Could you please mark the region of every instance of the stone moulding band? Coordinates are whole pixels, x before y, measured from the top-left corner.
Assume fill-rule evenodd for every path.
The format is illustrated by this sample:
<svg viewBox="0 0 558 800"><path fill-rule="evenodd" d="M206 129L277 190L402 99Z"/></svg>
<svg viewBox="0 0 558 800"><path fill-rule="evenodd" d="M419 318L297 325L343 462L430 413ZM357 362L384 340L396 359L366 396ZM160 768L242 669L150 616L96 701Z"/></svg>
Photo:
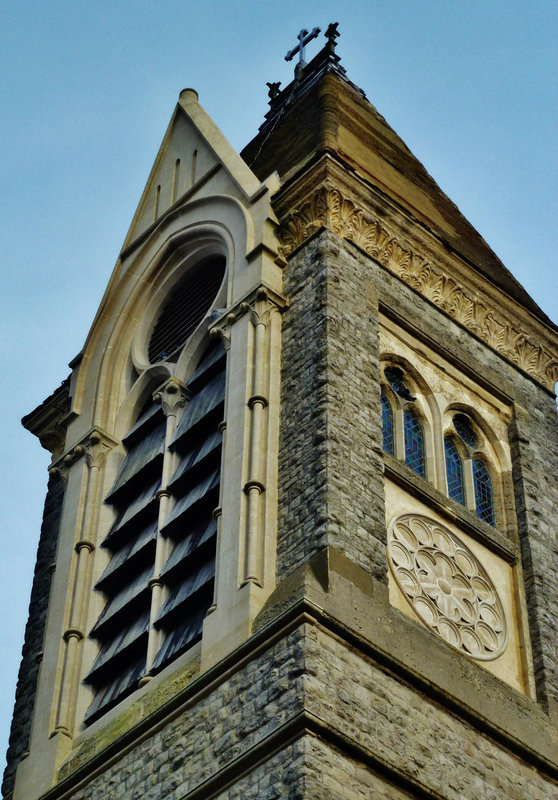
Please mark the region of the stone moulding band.
<svg viewBox="0 0 558 800"><path fill-rule="evenodd" d="M499 354L527 373L551 392L558 378L558 352L553 352L533 342L525 331L507 321L504 315L488 303L477 300L474 291L461 285L408 246L402 243L376 219L342 194L338 189L327 185L320 188L310 201L303 203L284 219L279 230L281 242L280 252L285 258L322 227L353 243L408 285L470 331Z"/></svg>
<svg viewBox="0 0 558 800"><path fill-rule="evenodd" d="M495 742L500 743L552 778L558 778L558 768L555 758L549 756L554 750L546 728L544 729L547 746L542 754L538 745L541 732L533 730L537 746L533 746L533 739L518 737L515 725L506 727L501 719L495 726L480 708L481 703L494 704L494 697L488 696L488 702L480 690L473 693L479 702L471 704L471 698L449 697L444 691L437 688L435 681L422 679L413 668L392 660L384 648L362 637L361 633L337 624L306 598L290 608L264 628L255 633L235 651L192 681L162 706L157 708L111 742L103 744L100 749L85 746L80 757L67 761L62 768L59 782L44 794L43 800L69 800L77 791L85 788L91 779L120 759L126 753L148 739L236 673L302 625L308 624L334 636L346 639L354 647L382 665L387 662L390 670L401 671L406 679L418 680L427 696L444 705L450 700L454 711ZM183 800L195 800L214 796L206 782L183 796ZM215 774L212 789L225 785L223 772ZM490 681L498 683L496 695L501 689L505 694L512 693L509 688L486 673ZM520 707L517 715L527 720L524 705L530 701L519 697ZM253 751L247 753L252 767L256 761ZM262 741L262 746L269 747L270 738ZM285 736L280 736L283 747ZM541 711L541 720L546 719ZM399 768L396 775L402 776Z"/></svg>

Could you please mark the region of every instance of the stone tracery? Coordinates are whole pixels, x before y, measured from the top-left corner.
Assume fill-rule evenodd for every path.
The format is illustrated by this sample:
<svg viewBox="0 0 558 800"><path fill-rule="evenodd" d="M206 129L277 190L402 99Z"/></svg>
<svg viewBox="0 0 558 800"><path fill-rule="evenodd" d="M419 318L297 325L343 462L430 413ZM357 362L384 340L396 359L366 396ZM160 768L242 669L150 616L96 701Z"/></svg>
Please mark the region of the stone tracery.
<svg viewBox="0 0 558 800"><path fill-rule="evenodd" d="M388 537L388 560L395 579L404 596L420 619L448 643L478 660L489 660L497 658L504 651L508 636L507 625L503 607L494 584L476 557L460 539L446 527L432 519L416 514L406 514L395 519L390 526Z"/></svg>

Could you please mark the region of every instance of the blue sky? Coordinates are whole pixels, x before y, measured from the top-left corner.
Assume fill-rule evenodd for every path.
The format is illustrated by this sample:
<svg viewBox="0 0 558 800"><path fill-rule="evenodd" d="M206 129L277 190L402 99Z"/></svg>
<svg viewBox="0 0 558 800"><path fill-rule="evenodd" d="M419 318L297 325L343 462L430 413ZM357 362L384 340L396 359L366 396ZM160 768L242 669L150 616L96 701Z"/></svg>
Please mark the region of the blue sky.
<svg viewBox="0 0 558 800"><path fill-rule="evenodd" d="M558 216L558 3L554 0L357 0L350 2L261 2L108 0L6 0L0 11L1 108L0 131L0 215L2 275L0 357L5 378L2 402L1 562L2 662L0 677L0 751L5 751L46 482L47 453L18 423L68 375L68 362L80 350L107 282L180 90L189 85L197 89L203 106L238 150L255 134L267 109L266 81L290 81L293 67L282 59L301 29L340 21L339 53L349 74L550 317L558 321L558 290L556 278L556 220Z"/></svg>

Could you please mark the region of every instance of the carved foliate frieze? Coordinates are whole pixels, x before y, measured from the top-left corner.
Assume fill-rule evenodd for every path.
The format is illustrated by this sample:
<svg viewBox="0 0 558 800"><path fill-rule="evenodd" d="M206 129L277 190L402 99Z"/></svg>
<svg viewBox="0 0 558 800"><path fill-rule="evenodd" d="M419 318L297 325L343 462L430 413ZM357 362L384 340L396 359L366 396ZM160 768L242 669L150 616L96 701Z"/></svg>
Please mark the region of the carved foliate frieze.
<svg viewBox="0 0 558 800"><path fill-rule="evenodd" d="M320 189L312 199L290 213L283 221L280 229L281 253L286 257L320 228L325 227L340 237L352 242L375 259L399 278L473 333L497 352L552 390L558 378L558 355L533 342L525 331L507 321L503 314L486 302L478 300L474 292L443 272L439 266L435 267L405 243L401 242L380 222L343 195L337 188L326 186Z"/></svg>
<svg viewBox="0 0 558 800"><path fill-rule="evenodd" d="M395 580L404 596L422 622L451 645L478 660L492 660L501 655L507 645L508 631L504 610L494 584L476 557L458 536L436 521L420 515L405 514L392 521L388 536L388 560Z"/></svg>

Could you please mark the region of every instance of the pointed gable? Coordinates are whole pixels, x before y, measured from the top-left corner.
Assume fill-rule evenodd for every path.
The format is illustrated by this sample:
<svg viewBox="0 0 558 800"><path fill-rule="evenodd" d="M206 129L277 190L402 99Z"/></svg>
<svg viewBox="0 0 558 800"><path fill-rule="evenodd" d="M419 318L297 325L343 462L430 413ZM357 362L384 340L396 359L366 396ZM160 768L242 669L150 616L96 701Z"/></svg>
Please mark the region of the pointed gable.
<svg viewBox="0 0 558 800"><path fill-rule="evenodd" d="M147 231L171 209L181 202L184 197L193 193L219 171L224 170L231 179L231 193L243 195L248 198L258 190L260 182L236 152L199 104L197 93L192 89L184 89L181 94L158 153L133 219L124 244L124 249Z"/></svg>

